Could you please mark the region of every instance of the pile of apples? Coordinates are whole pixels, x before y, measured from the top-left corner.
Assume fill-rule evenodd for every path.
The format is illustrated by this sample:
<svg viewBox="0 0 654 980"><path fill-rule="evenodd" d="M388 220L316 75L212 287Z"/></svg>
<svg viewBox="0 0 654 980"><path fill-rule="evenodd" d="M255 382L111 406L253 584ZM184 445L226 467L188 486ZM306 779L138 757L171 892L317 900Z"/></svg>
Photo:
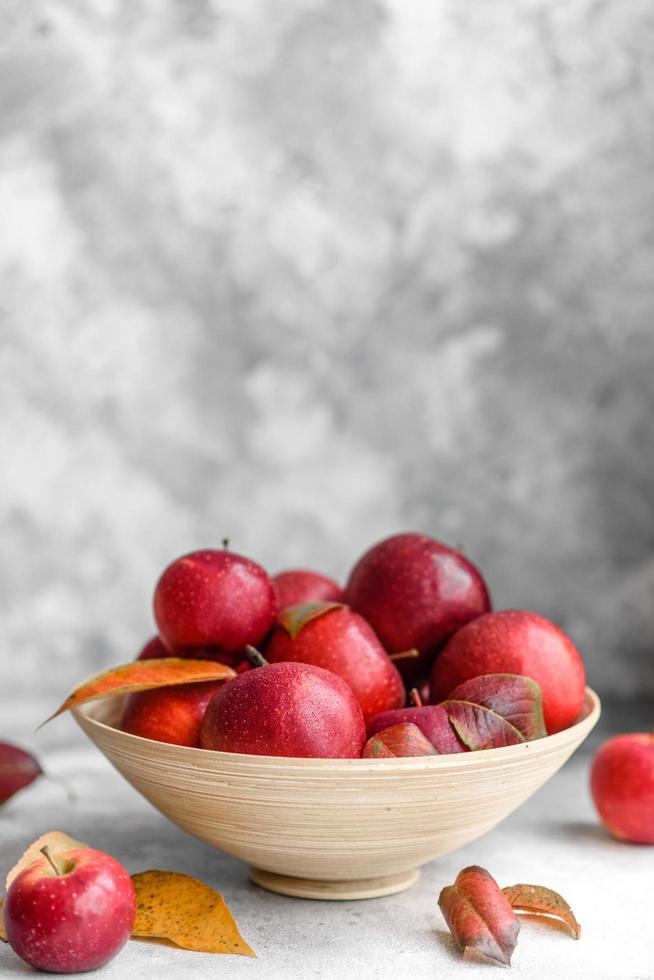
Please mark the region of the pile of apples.
<svg viewBox="0 0 654 980"><path fill-rule="evenodd" d="M489 592L480 571L463 554L426 535L403 532L374 545L355 564L344 587L315 571L291 570L270 577L260 565L227 549L198 551L179 558L165 569L154 590L154 613L159 632L139 654L139 659L171 656L218 660L232 667L238 676L227 682L202 682L133 693L127 699L121 723L122 730L151 739L213 750L276 756L351 758L371 755L366 739L401 723L415 723L433 752L466 751L437 705L463 682L484 674L519 674L536 680L542 692L544 723L550 735L576 722L585 699L585 670L575 645L556 625L534 612L523 610L492 611Z"/></svg>

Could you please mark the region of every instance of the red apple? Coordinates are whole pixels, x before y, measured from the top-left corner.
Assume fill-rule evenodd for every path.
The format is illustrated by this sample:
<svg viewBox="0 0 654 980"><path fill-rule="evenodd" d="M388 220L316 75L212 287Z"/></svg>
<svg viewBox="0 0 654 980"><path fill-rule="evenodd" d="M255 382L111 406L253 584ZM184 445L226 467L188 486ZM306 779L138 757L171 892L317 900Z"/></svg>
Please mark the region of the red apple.
<svg viewBox="0 0 654 980"><path fill-rule="evenodd" d="M245 663L249 666L249 662L245 659L242 649L235 653L226 653L215 647L190 647L176 650L173 656L217 661L237 669L243 669L241 665ZM154 636L144 646L136 658L137 660L156 659L169 657L173 655L164 645L159 636Z"/></svg>
<svg viewBox="0 0 654 980"><path fill-rule="evenodd" d="M200 647L215 647L225 654L238 653L249 644L256 645L263 640L273 623L277 611L273 584L263 568L249 559L225 550L204 550L189 554L178 559L165 569L156 586L154 597L154 614L163 643L171 651Z"/></svg>
<svg viewBox="0 0 654 980"><path fill-rule="evenodd" d="M643 844L654 844L654 731L645 733L622 734L609 739L598 750L593 761L591 775L591 789L594 802L601 819L610 832L617 837L631 842Z"/></svg>
<svg viewBox="0 0 654 980"><path fill-rule="evenodd" d="M15 952L25 961L37 969L55 973L83 972L98 968L116 955L130 937L136 911L136 899L133 884L126 870L108 854L89 848L77 848L38 859L20 872L9 886L4 908L4 920L8 940Z"/></svg>
<svg viewBox="0 0 654 980"><path fill-rule="evenodd" d="M127 697L120 725L122 730L131 734L157 741L199 748L201 723L208 704L223 682L209 681L197 683L176 685L133 693Z"/></svg>
<svg viewBox="0 0 654 980"><path fill-rule="evenodd" d="M203 748L249 754L294 757L354 758L359 756L365 740L365 725L360 707L350 687L334 673L309 664L285 662L261 666L242 674L227 684L213 697L206 711L202 725L201 744Z"/></svg>
<svg viewBox="0 0 654 980"><path fill-rule="evenodd" d="M416 707L407 707L383 712L375 717L368 723L367 730L368 738L384 730L396 725L404 723L410 723L416 726L435 748L439 754L448 754L468 751L467 747L458 737L453 727L450 723L446 710L439 705L427 705Z"/></svg>
<svg viewBox="0 0 654 980"><path fill-rule="evenodd" d="M159 659L172 656L171 652L166 648L158 635L155 635L144 645L135 659L138 660ZM174 655L179 656L179 651Z"/></svg>
<svg viewBox="0 0 654 980"><path fill-rule="evenodd" d="M290 606L311 602L330 601L341 601L343 597L343 590L335 581L321 574L310 570L294 569L278 573L272 579L276 594L278 609L282 610Z"/></svg>
<svg viewBox="0 0 654 980"><path fill-rule="evenodd" d="M583 707L585 692L585 670L580 654L568 636L552 622L533 612L522 610L507 610L484 615L467 624L453 636L437 657L432 671L430 685L432 703L443 701L460 684L479 675L494 673L509 673L530 677L539 684L542 692L544 721L549 734L565 729L577 721Z"/></svg>
<svg viewBox="0 0 654 980"><path fill-rule="evenodd" d="M461 626L490 609L490 599L486 585L477 568L460 553L425 535L404 532L376 544L360 558L351 573L345 591L345 601L371 624L388 652L393 653L415 648L421 654L417 658L398 661L398 668L405 678L414 679L428 672L437 649Z"/></svg>
<svg viewBox="0 0 654 980"><path fill-rule="evenodd" d="M405 702L405 689L400 675L369 624L359 615L341 604L316 603L290 607L284 611L265 648L266 658L272 663L287 661L309 663L329 670L341 677L348 683L357 698L367 721L382 711L400 707Z"/></svg>

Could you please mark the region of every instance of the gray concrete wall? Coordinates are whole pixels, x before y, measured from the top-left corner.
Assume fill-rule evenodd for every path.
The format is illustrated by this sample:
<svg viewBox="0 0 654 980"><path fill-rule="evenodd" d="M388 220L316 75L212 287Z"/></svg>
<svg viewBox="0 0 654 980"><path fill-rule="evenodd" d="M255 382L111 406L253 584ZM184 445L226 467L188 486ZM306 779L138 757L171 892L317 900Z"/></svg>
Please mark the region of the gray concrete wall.
<svg viewBox="0 0 654 980"><path fill-rule="evenodd" d="M397 529L421 529L464 547L486 573L497 604L537 608L569 629L585 653L591 678L606 695L654 692L654 27L650 2L459 0L148 2L133 0L3 0L0 46L0 316L2 320L2 619L3 694L64 687L102 664L130 658L151 630L150 593L160 567L178 553L231 536L233 546L275 569L302 562L341 576L367 544Z"/></svg>

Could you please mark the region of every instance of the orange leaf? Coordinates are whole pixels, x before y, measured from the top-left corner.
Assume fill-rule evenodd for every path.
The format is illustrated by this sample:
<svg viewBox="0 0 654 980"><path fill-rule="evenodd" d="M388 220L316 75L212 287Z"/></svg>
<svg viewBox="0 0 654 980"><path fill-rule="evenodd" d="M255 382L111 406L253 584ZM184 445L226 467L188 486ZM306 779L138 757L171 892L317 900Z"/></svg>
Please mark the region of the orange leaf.
<svg viewBox="0 0 654 980"><path fill-rule="evenodd" d="M241 936L237 926L222 896L201 881L180 873L153 870L131 876L137 896L137 911L132 936L166 939L183 948L202 952L239 954L254 957L255 953Z"/></svg>
<svg viewBox="0 0 654 980"><path fill-rule="evenodd" d="M511 956L516 946L520 923L509 901L490 874L480 866L471 866L464 869L458 874L454 884L442 889L438 903L452 935L461 950L470 948L503 965L510 965Z"/></svg>
<svg viewBox="0 0 654 980"><path fill-rule="evenodd" d="M208 681L226 680L236 677L235 671L226 665L216 661L210 661L171 657L162 659L139 660L117 666L92 678L73 691L58 709L43 724L67 710L92 700L107 697L180 684Z"/></svg>
<svg viewBox="0 0 654 980"><path fill-rule="evenodd" d="M47 845L51 853L55 854L73 849L88 847L88 845L79 841L60 831L52 831L42 835L27 848L19 860L7 874L5 884L7 891L13 881L22 870L43 857L41 849Z"/></svg>
<svg viewBox="0 0 654 980"><path fill-rule="evenodd" d="M580 939L581 928L571 908L561 895L547 887L524 884L518 884L501 889L513 908L522 911L556 917L560 919L568 925L574 938Z"/></svg>
<svg viewBox="0 0 654 980"><path fill-rule="evenodd" d="M4 926L3 910L4 900L0 900L0 941L7 943L8 941Z"/></svg>

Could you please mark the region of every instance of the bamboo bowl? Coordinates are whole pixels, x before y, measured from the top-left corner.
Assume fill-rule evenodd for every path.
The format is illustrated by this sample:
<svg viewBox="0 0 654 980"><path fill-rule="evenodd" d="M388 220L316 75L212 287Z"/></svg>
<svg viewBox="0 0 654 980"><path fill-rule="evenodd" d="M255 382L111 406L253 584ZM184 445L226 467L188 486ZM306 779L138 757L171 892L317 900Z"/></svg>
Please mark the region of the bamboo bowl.
<svg viewBox="0 0 654 980"><path fill-rule="evenodd" d="M366 760L339 760L266 757L187 748L140 738L112 727L120 716L121 698L112 698L78 708L73 712L82 729L131 785L173 822L201 840L250 864L252 879L261 886L286 895L316 899L352 899L376 897L402 891L418 880L419 866L483 835L524 802L564 764L595 726L600 714L600 699L588 688L581 718L572 728L533 742L470 753L414 758Z"/></svg>

